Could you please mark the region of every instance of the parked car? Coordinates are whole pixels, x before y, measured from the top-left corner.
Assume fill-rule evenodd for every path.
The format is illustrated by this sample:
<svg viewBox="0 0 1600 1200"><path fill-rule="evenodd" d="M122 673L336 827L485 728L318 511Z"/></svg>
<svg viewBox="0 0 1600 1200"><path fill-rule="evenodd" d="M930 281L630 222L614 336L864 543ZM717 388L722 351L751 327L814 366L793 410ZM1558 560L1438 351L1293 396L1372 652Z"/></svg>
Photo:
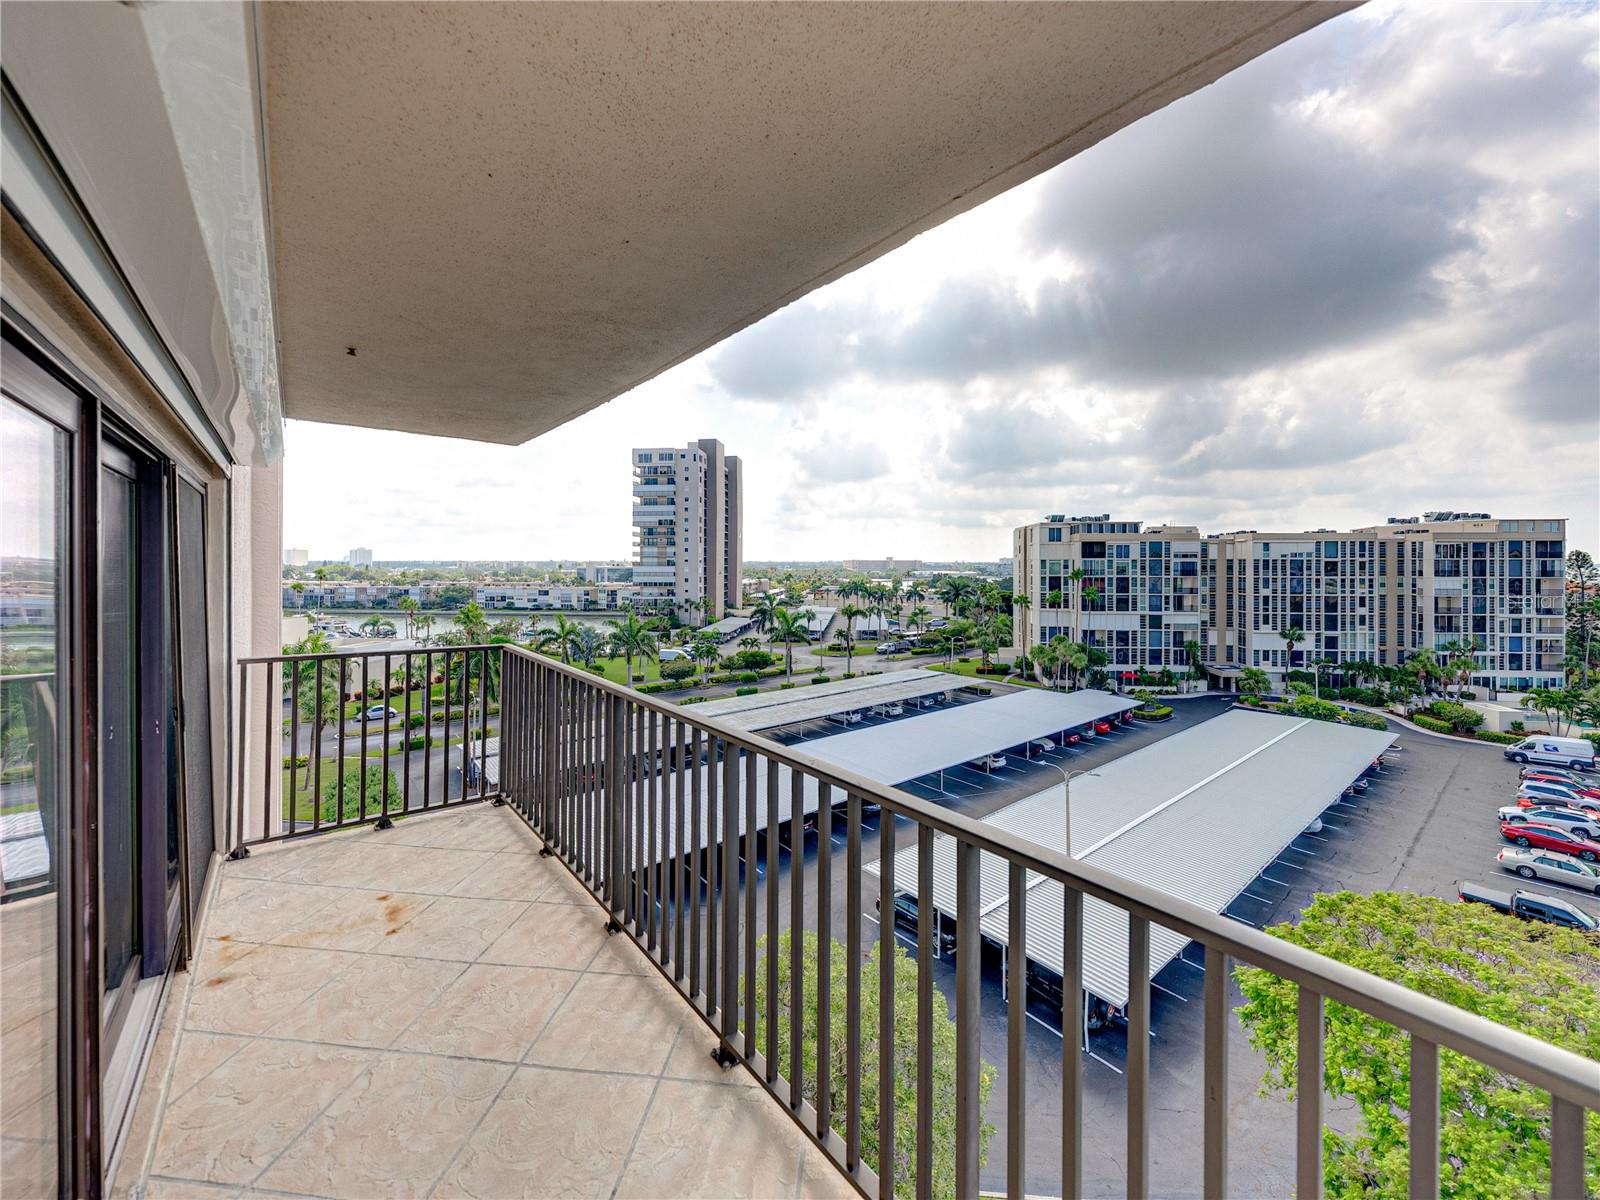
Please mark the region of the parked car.
<svg viewBox="0 0 1600 1200"><path fill-rule="evenodd" d="M969 765L978 769L993 770L1005 767L1007 762L1006 758L999 754L989 754L972 761Z"/></svg>
<svg viewBox="0 0 1600 1200"><path fill-rule="evenodd" d="M1082 735L1078 732L1068 732L1062 735L1062 744L1065 746L1072 746L1080 744L1082 740Z"/></svg>
<svg viewBox="0 0 1600 1200"><path fill-rule="evenodd" d="M1124 725L1130 724L1134 721L1133 713L1133 709L1128 709L1119 714L1118 719Z"/></svg>
<svg viewBox="0 0 1600 1200"><path fill-rule="evenodd" d="M919 926L919 912L917 898L901 893L896 895L894 903L894 925L916 936ZM955 946L955 936L939 928L939 923L936 919L934 928L938 951L946 954L953 953ZM875 909L881 914L881 898L874 901Z"/></svg>
<svg viewBox="0 0 1600 1200"><path fill-rule="evenodd" d="M1458 897L1465 902L1483 903L1509 914L1588 931L1594 931L1600 924L1580 908L1560 897L1517 889L1506 893L1483 885L1457 882Z"/></svg>
<svg viewBox="0 0 1600 1200"><path fill-rule="evenodd" d="M1555 778L1536 776L1519 778L1519 788L1534 785L1563 789L1577 796L1600 799L1600 786L1596 786L1593 782L1571 777Z"/></svg>
<svg viewBox="0 0 1600 1200"><path fill-rule="evenodd" d="M663 648L658 651L658 662L667 662L689 658L687 651L683 649L667 648Z"/></svg>
<svg viewBox="0 0 1600 1200"><path fill-rule="evenodd" d="M1586 791L1580 792L1564 785L1532 781L1525 781L1518 786L1517 798L1528 798L1538 801L1551 801L1572 807L1600 807L1600 797L1593 796Z"/></svg>
<svg viewBox="0 0 1600 1200"><path fill-rule="evenodd" d="M1519 769L1519 779L1558 783L1562 783L1582 788L1595 787L1597 783L1593 778L1572 770L1541 766L1524 766Z"/></svg>
<svg viewBox="0 0 1600 1200"><path fill-rule="evenodd" d="M1091 740L1097 736L1096 726L1093 722L1082 727L1078 732L1082 739L1087 740Z"/></svg>
<svg viewBox="0 0 1600 1200"><path fill-rule="evenodd" d="M1600 843L1573 832L1548 824L1501 822L1502 836L1522 847L1537 847L1576 855L1586 861L1600 861Z"/></svg>
<svg viewBox="0 0 1600 1200"><path fill-rule="evenodd" d="M1522 808L1513 805L1501 807L1497 812L1501 823L1532 823L1550 825L1571 830L1593 840L1600 840L1600 825L1587 815L1576 809L1557 807Z"/></svg>
<svg viewBox="0 0 1600 1200"><path fill-rule="evenodd" d="M364 715L370 720L387 720L400 716L394 708L380 704L369 706Z"/></svg>
<svg viewBox="0 0 1600 1200"><path fill-rule="evenodd" d="M1049 738L1040 738L1031 743L1031 748L1044 753L1053 751L1057 748L1055 742Z"/></svg>
<svg viewBox="0 0 1600 1200"><path fill-rule="evenodd" d="M1558 737L1539 734L1505 748L1504 757L1516 763L1533 763L1591 771L1595 769L1596 753L1595 746L1585 738Z"/></svg>
<svg viewBox="0 0 1600 1200"><path fill-rule="evenodd" d="M1094 723L1094 729L1097 734L1110 734L1112 727L1110 722L1102 720Z"/></svg>
<svg viewBox="0 0 1600 1200"><path fill-rule="evenodd" d="M841 725L852 725L860 722L862 718L860 713L856 711L850 711L830 714L826 719L830 722Z"/></svg>
<svg viewBox="0 0 1600 1200"><path fill-rule="evenodd" d="M1508 847L1497 853L1496 860L1503 869L1514 872L1525 879L1541 878L1600 894L1600 867L1568 855L1548 851Z"/></svg>

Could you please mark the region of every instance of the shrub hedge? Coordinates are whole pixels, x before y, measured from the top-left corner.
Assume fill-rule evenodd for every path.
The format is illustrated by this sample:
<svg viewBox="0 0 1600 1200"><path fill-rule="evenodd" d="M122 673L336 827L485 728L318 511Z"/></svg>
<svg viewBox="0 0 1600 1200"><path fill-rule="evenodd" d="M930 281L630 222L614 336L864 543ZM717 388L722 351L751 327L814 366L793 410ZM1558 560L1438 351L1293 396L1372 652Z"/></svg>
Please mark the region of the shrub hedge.
<svg viewBox="0 0 1600 1200"><path fill-rule="evenodd" d="M735 690L734 696L746 696L758 693L760 689L755 687L742 687Z"/></svg>
<svg viewBox="0 0 1600 1200"><path fill-rule="evenodd" d="M1150 708L1136 708L1133 712L1133 716L1137 719L1151 721L1162 721L1172 718L1173 710L1170 706L1158 705Z"/></svg>
<svg viewBox="0 0 1600 1200"><path fill-rule="evenodd" d="M1522 740L1522 735L1496 731L1478 730L1474 735L1477 740L1503 745L1515 744Z"/></svg>

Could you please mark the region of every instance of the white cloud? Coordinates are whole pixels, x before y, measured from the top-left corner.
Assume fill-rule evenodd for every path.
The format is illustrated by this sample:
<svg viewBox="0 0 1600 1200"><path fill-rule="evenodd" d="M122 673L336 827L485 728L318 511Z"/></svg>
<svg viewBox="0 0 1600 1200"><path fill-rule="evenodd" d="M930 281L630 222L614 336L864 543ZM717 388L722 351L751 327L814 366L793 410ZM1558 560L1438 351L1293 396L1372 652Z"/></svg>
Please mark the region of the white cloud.
<svg viewBox="0 0 1600 1200"><path fill-rule="evenodd" d="M511 449L290 423L285 541L331 557L363 543L383 557L622 557L628 552L629 447L717 435L746 462L747 552L751 558L998 557L1008 552L1010 526L1050 511L1104 511L1219 529L1355 525L1433 507L1572 518L1571 541L1600 550L1600 152L1595 133L1600 24L1592 7L1377 5L1339 17L1027 184L929 233L629 394L525 446Z"/></svg>

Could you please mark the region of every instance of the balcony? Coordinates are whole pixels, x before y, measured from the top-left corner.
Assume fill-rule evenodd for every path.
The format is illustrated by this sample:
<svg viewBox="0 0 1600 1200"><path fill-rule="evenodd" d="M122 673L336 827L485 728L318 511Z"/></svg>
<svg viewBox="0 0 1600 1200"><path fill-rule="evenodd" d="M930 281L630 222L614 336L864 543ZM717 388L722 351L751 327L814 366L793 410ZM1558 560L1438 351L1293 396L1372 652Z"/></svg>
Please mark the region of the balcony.
<svg viewBox="0 0 1600 1200"><path fill-rule="evenodd" d="M1582 1194L1584 1110L1600 1108L1600 1079L1586 1060L914 796L516 648L474 647L394 655L404 714L462 710L440 758L381 739L393 780L367 798L305 809L289 770L242 777L228 836L236 857L221 869L181 1001L169 1008L166 1061L149 1076L139 1117L155 1130L141 1171L153 1194L202 1184L321 1196L586 1194L648 1196L1087 1194L1230 1194L1230 1165L1266 1194L1321 1195L1323 1007L1332 1001L1362 1010L1410 1039L1411 1094L1433 1099L1410 1114L1410 1196L1439 1194L1440 1127L1456 1101L1439 1048L1474 1058L1544 1091L1556 1197ZM1298 985L1298 1026L1319 1052L1302 1056L1293 1103L1253 1095L1259 1067L1234 1015L1233 965L1252 964ZM380 753L370 730L351 752L349 728L315 738L261 696L299 695L303 679L348 677L347 655L246 661L241 686L254 727L302 752L307 776L344 779L352 756ZM1059 885L1060 988L1042 1000L1022 954L994 961L978 900L1037 884ZM1086 1020L1083 931L1109 909L1127 926L1128 998L1115 1071L1088 1076ZM931 895L937 835L954 855L955 915L917 925L906 952L880 958L873 906L894 910L896 849L915 846L917 893ZM1204 989L1186 1014L1193 1051L1180 1062L1158 1037L1148 962L1164 931L1193 942ZM1033 908L1010 904L1008 945L1028 944ZM935 1135L934 1092L949 1102L950 1124ZM1229 1150L1230 1125L1251 1129L1249 1151Z"/></svg>
<svg viewBox="0 0 1600 1200"><path fill-rule="evenodd" d="M171 1009L171 1054L146 1089L163 1093L145 1185L153 1196L208 1184L330 1197L421 1195L845 1196L855 1191L779 1107L753 1101L757 1082L744 1070L724 1071L709 1057L716 1040L628 938L607 935L604 912L512 809L478 806L411 818L380 834L349 832L264 849L222 868L185 994Z"/></svg>

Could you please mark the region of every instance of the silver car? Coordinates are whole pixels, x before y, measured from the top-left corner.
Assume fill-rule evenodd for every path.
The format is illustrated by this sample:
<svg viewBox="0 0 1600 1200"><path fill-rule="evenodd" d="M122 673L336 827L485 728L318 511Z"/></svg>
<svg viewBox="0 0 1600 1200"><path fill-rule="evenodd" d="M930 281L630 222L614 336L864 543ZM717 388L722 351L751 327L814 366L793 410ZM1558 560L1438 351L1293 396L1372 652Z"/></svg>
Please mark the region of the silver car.
<svg viewBox="0 0 1600 1200"><path fill-rule="evenodd" d="M1497 861L1503 869L1512 871L1525 879L1537 878L1557 882L1600 895L1600 866L1585 862L1572 856L1545 850L1508 847L1497 853Z"/></svg>
<svg viewBox="0 0 1600 1200"><path fill-rule="evenodd" d="M1600 822L1589 814L1575 809L1555 807L1522 808L1515 805L1502 806L1498 811L1498 819L1503 823L1521 823L1530 822L1549 825L1572 832L1579 833L1593 840L1600 841Z"/></svg>

